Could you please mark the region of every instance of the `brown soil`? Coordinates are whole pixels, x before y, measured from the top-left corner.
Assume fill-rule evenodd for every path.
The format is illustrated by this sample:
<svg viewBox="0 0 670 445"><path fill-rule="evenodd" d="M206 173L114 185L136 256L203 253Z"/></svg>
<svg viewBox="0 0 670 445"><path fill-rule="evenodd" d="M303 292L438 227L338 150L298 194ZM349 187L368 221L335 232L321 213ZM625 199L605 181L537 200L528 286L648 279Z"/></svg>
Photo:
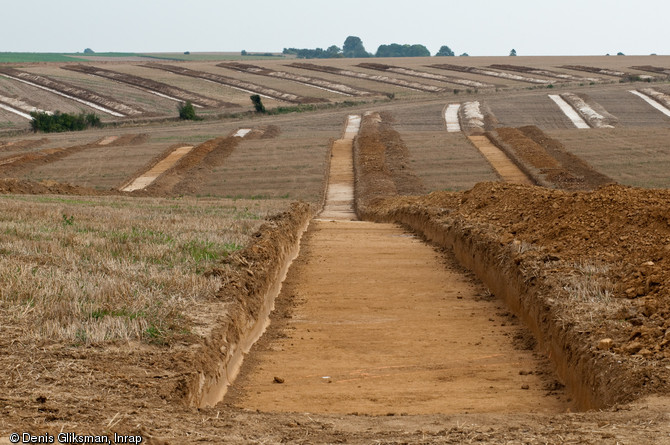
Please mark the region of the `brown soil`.
<svg viewBox="0 0 670 445"><path fill-rule="evenodd" d="M523 342L530 337L497 300L488 297L484 288L462 272L454 262L395 225L362 222L314 221L301 245L301 256L293 264L280 296L280 308L261 344L255 347L225 402L240 408L270 412L351 413L371 415L405 414L521 412L552 413L565 411L568 406L561 391L551 391L558 386L544 361L533 355L532 344Z"/></svg>
<svg viewBox="0 0 670 445"><path fill-rule="evenodd" d="M296 95L244 81L228 77L201 71L192 70L181 66L177 66L161 64L148 64L143 66L150 68L159 69L187 76L204 79L231 87L241 89L250 93L264 95L281 101L295 103L312 103L327 102L327 100Z"/></svg>
<svg viewBox="0 0 670 445"><path fill-rule="evenodd" d="M515 161L518 166L538 184L548 187L569 190L591 190L615 181L596 171L584 161L569 152L556 140L549 138L539 128L532 126L517 128L498 128L493 132L488 133L489 138Z"/></svg>
<svg viewBox="0 0 670 445"><path fill-rule="evenodd" d="M282 71L276 71L253 65L233 62L219 63L217 66L233 70L254 74L290 80L300 83L339 92L351 96L367 96L380 95L380 93L364 90L341 84L331 82L324 79L299 75Z"/></svg>
<svg viewBox="0 0 670 445"><path fill-rule="evenodd" d="M494 88L494 85L484 83L445 75L432 73L383 64L377 63L361 63L356 66L363 68L400 74L427 79L436 80L473 88Z"/></svg>
<svg viewBox="0 0 670 445"><path fill-rule="evenodd" d="M419 91L438 93L446 90L443 88L416 82L412 82L386 76L371 75L366 73L337 68L330 66L319 65L311 63L293 63L287 66L315 71L319 71L338 75L348 77L370 80L378 82L390 84Z"/></svg>
<svg viewBox="0 0 670 445"><path fill-rule="evenodd" d="M41 146L47 143L50 140L46 138L42 138L40 139L27 139L16 141L8 142L0 142L0 152L5 151L15 151L30 150Z"/></svg>
<svg viewBox="0 0 670 445"><path fill-rule="evenodd" d="M116 194L112 191L100 191L95 189L68 184L59 183L54 181L46 181L38 182L26 180L10 179L0 179L0 194L43 194L66 195L74 195L83 196L88 195L92 196Z"/></svg>
<svg viewBox="0 0 670 445"><path fill-rule="evenodd" d="M98 93L43 76L37 75L7 67L0 67L0 72L12 78L25 80L66 94L81 99L85 100L117 112L125 116L136 116L142 114L146 114L146 112L136 107L125 104L114 98L102 96Z"/></svg>
<svg viewBox="0 0 670 445"><path fill-rule="evenodd" d="M670 76L670 69L666 68L653 66L649 65L644 65L640 66L632 66L631 68L636 70L649 72L663 74L667 76Z"/></svg>
<svg viewBox="0 0 670 445"><path fill-rule="evenodd" d="M183 101L189 101L196 105L210 108L233 107L237 107L238 105L217 100L192 92L160 82L145 78L115 71L105 69L88 65L70 65L61 67L64 69L106 78L131 85L151 91L161 93Z"/></svg>
<svg viewBox="0 0 670 445"><path fill-rule="evenodd" d="M433 64L428 67L445 70L461 72L493 77L500 78L505 78L505 73L496 72L494 71L481 69L476 67L463 66L450 64ZM515 75L513 80L535 84L548 84L549 82L543 79L533 78ZM507 74L507 78L511 78L511 75Z"/></svg>
<svg viewBox="0 0 670 445"><path fill-rule="evenodd" d="M519 72L537 75L565 80L578 81L596 81L600 79L585 78L568 74L545 69L541 69L524 66L504 64L493 64L488 67L496 69Z"/></svg>

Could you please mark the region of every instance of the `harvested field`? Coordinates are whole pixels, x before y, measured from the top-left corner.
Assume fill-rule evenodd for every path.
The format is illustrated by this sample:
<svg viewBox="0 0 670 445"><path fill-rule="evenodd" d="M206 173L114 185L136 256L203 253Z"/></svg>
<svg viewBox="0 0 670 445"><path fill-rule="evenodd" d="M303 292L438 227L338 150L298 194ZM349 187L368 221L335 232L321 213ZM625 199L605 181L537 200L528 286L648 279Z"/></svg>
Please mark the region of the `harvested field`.
<svg viewBox="0 0 670 445"><path fill-rule="evenodd" d="M381 94L372 91L368 91L355 88L342 84L333 83L326 80L313 77L304 76L282 71L275 71L249 64L235 63L220 63L217 66L243 72L289 80L295 82L306 85L349 96L371 96Z"/></svg>
<svg viewBox="0 0 670 445"><path fill-rule="evenodd" d="M549 85L551 81L544 79L528 77L499 71L457 65L447 64L434 64L429 67L452 71L462 72L475 74L522 82L536 84Z"/></svg>
<svg viewBox="0 0 670 445"><path fill-rule="evenodd" d="M30 115L31 112L45 112L51 115L51 112L47 112L29 104L21 100L9 97L0 96L0 108L4 109L32 121L32 117Z"/></svg>
<svg viewBox="0 0 670 445"><path fill-rule="evenodd" d="M670 69L668 68L659 67L648 65L644 65L642 66L632 66L631 69L639 70L640 71L644 71L661 74L668 76L670 76Z"/></svg>
<svg viewBox="0 0 670 445"><path fill-rule="evenodd" d="M427 79L435 80L473 88L495 88L494 85L484 83L476 81L438 74L437 74L394 66L376 63L361 63L356 66L379 71L389 72Z"/></svg>
<svg viewBox="0 0 670 445"><path fill-rule="evenodd" d="M296 103L313 103L324 102L324 99L306 97L280 91L255 84L220 75L208 73L203 71L192 70L184 67L161 64L150 64L145 67L163 70L186 76L200 78L207 80L250 93L272 98L285 102Z"/></svg>
<svg viewBox="0 0 670 445"><path fill-rule="evenodd" d="M113 98L105 97L94 92L45 77L7 67L0 67L0 74L17 81L23 82L36 87L43 89L84 104L95 109L117 117L132 116L141 115L143 111L122 103Z"/></svg>
<svg viewBox="0 0 670 445"><path fill-rule="evenodd" d="M651 107L646 102L637 99L630 95L627 89L607 89L588 91L589 96L618 118L620 127L662 127L667 126L669 122L667 117Z"/></svg>
<svg viewBox="0 0 670 445"><path fill-rule="evenodd" d="M670 110L670 95L666 93L657 90L653 88L642 88L638 90L647 96L649 96L668 110Z"/></svg>
<svg viewBox="0 0 670 445"><path fill-rule="evenodd" d="M293 63L287 66L315 71L320 71L347 77L351 77L385 83L403 87L418 91L436 93L446 91L442 88L417 82L407 81L400 79L386 76L372 75L365 73L346 69L342 69L330 66L319 65L311 63Z"/></svg>
<svg viewBox="0 0 670 445"><path fill-rule="evenodd" d="M558 95L549 95L548 97L555 102L560 109L566 116L572 122L576 128L581 129L587 129L591 128L588 124L583 118L562 96Z"/></svg>
<svg viewBox="0 0 670 445"><path fill-rule="evenodd" d="M588 72L620 78L626 80L635 80L635 78L642 80L649 81L658 79L654 76L646 75L638 75L616 70L594 67L579 65L565 65L560 67L562 68L572 70Z"/></svg>
<svg viewBox="0 0 670 445"><path fill-rule="evenodd" d="M670 110L664 104L659 102L656 97L653 97L646 93L639 91L635 90L631 90L630 93L634 94L642 99L654 108L659 111L665 115L670 117Z"/></svg>
<svg viewBox="0 0 670 445"><path fill-rule="evenodd" d="M560 79L564 81L585 82L602 82L602 79L590 77L583 77L570 74L545 69L541 69L524 66L504 64L493 64L488 66L494 69L512 71Z"/></svg>
<svg viewBox="0 0 670 445"><path fill-rule="evenodd" d="M595 130L587 132L580 132L561 130L550 130L545 132L551 137L561 142L567 150L583 159L595 169L621 184L640 187L670 188L670 179L667 174L670 168L670 153L667 143L670 133L670 128L661 128L643 127L641 128L619 128L604 130Z"/></svg>
<svg viewBox="0 0 670 445"><path fill-rule="evenodd" d="M135 86L144 90L175 101L183 102L190 101L197 107L204 108L218 108L235 106L233 104L227 103L209 98L201 95L159 82L149 79L92 66L90 65L69 65L61 67L64 69L101 77Z"/></svg>
<svg viewBox="0 0 670 445"><path fill-rule="evenodd" d="M561 96L565 101L571 105L590 127L595 128L612 128L618 123L618 119L609 113L599 104L591 99L588 95L582 94L580 95L572 93L562 93Z"/></svg>
<svg viewBox="0 0 670 445"><path fill-rule="evenodd" d="M169 169L184 156L190 152L193 148L192 146L180 146L173 150L170 154L151 168L128 184L121 187L120 190L127 192L144 189L152 183L162 174Z"/></svg>
<svg viewBox="0 0 670 445"><path fill-rule="evenodd" d="M499 120L501 125L511 127L517 127L529 125L535 125L543 129L564 128L574 128L572 121L563 113L556 109L556 103L547 99L546 93L521 93L506 95L499 97L486 98L486 103Z"/></svg>

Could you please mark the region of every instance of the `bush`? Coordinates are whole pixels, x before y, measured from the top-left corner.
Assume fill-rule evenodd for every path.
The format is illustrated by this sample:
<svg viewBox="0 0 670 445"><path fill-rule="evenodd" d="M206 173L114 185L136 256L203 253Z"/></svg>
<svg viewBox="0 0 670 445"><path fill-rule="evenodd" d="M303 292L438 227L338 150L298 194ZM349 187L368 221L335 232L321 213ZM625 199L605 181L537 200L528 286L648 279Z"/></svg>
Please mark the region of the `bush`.
<svg viewBox="0 0 670 445"><path fill-rule="evenodd" d="M435 56L455 56L455 54L448 46L444 45L445 46L442 46L436 54Z"/></svg>
<svg viewBox="0 0 670 445"><path fill-rule="evenodd" d="M92 113L87 114L81 113L77 115L73 114L63 113L57 111L52 114L44 112L30 112L32 118L31 127L35 132L41 131L46 133L55 132L80 131L90 127L100 127L101 123L100 118L96 115Z"/></svg>
<svg viewBox="0 0 670 445"><path fill-rule="evenodd" d="M186 102L178 105L178 110L180 119L185 120L201 120L201 118L196 115L195 109L190 101L186 101Z"/></svg>
<svg viewBox="0 0 670 445"><path fill-rule="evenodd" d="M259 95L251 95L250 98L255 108L256 112L260 113L264 113L267 111L266 110Z"/></svg>

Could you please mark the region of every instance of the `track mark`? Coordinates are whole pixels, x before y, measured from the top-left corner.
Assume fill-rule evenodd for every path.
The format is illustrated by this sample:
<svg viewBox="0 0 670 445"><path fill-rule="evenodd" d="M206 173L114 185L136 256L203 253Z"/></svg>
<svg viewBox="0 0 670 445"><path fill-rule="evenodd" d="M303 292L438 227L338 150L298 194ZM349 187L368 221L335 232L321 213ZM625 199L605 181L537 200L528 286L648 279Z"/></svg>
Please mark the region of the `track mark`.
<svg viewBox="0 0 670 445"><path fill-rule="evenodd" d="M459 120L459 111L462 104L449 104L444 112L444 116L448 132L460 132L461 128Z"/></svg>
<svg viewBox="0 0 670 445"><path fill-rule="evenodd" d="M171 153L142 175L135 179L129 184L120 188L121 191L128 192L144 189L152 183L162 174L173 166L183 157L193 149L193 146L183 146L175 149Z"/></svg>
<svg viewBox="0 0 670 445"><path fill-rule="evenodd" d="M561 96L557 95L549 95L548 97L556 103L561 110L572 122L577 128L582 129L587 129L592 128L584 120Z"/></svg>
<svg viewBox="0 0 670 445"><path fill-rule="evenodd" d="M512 183L532 185L533 183L509 158L506 154L492 143L486 136L480 135L471 135L467 137L482 154L501 177L503 181Z"/></svg>

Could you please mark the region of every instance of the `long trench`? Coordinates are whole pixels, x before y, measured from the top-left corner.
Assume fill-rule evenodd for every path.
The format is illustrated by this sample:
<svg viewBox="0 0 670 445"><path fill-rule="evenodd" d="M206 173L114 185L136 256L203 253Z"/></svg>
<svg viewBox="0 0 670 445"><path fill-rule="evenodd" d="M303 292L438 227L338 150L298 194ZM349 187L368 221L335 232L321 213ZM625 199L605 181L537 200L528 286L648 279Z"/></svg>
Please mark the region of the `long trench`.
<svg viewBox="0 0 670 445"><path fill-rule="evenodd" d="M500 302L447 254L439 251L397 225L357 221L353 206L353 140L360 121L360 116L350 116L345 136L333 145L327 200L323 211L311 223L301 243L301 253L292 265L277 301L278 308L264 337L255 345L227 396L228 403L244 408L272 412L356 413L373 415L451 413L563 412L570 407L565 394L559 390L547 361L533 351L532 338Z"/></svg>

